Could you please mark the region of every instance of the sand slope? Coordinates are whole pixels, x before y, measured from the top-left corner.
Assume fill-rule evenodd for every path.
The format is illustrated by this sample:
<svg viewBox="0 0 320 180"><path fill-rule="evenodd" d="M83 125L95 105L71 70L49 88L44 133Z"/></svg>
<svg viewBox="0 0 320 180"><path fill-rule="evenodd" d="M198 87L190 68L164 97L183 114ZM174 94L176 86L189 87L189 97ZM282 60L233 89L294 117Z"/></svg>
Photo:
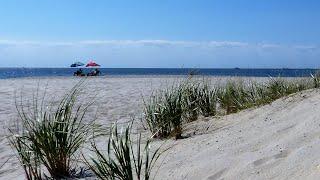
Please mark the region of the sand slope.
<svg viewBox="0 0 320 180"><path fill-rule="evenodd" d="M255 109L249 110L215 119L213 119L206 123L197 122L200 124L212 124L209 134L197 135L190 138L173 142L175 145L169 153L164 164L159 171L157 179L206 179L210 180L219 179L320 179L320 94L319 90L310 90L278 100L271 104Z"/></svg>

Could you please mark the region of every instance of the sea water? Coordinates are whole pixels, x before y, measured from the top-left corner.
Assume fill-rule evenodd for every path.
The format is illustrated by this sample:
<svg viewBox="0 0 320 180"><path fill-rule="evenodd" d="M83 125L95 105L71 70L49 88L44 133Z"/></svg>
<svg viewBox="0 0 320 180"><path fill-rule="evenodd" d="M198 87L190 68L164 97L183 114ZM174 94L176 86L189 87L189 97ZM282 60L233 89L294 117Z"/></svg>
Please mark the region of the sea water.
<svg viewBox="0 0 320 180"><path fill-rule="evenodd" d="M285 77L307 77L316 72L316 69L241 69L243 68L225 69L220 68L212 69L190 68L99 68L102 76L106 76L111 75L115 76L120 75L186 75L190 74L197 75L220 76L237 76L260 77L278 77L276 76ZM73 72L79 69L77 68L0 68L0 79L12 78L27 77L39 77L43 76L47 77L54 76L73 76ZM87 68L83 68L84 72L87 73L93 69Z"/></svg>

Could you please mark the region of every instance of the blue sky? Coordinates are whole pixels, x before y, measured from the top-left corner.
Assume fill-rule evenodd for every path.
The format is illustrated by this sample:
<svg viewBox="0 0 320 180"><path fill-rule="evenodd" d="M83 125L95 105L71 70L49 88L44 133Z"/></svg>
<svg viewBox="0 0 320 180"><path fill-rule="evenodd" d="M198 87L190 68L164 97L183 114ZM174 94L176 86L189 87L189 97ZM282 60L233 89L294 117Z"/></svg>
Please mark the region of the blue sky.
<svg viewBox="0 0 320 180"><path fill-rule="evenodd" d="M38 0L0 0L0 67L19 67L23 66L42 67L65 67L77 60L86 61L90 59L94 59L105 67L200 67L204 68L235 67L253 68L288 67L294 68L315 67L320 67L320 1L314 0L135 0Z"/></svg>

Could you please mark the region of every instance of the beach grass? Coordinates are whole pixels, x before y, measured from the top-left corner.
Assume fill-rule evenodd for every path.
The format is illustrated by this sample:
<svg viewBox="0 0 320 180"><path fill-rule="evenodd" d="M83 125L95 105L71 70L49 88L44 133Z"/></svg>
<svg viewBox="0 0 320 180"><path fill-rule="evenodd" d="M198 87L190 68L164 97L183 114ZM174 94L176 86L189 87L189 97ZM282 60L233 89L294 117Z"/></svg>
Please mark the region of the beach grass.
<svg viewBox="0 0 320 180"><path fill-rule="evenodd" d="M84 118L86 114L87 110L90 105L84 105L77 102L80 91L81 81L68 93L61 99L58 105L54 107L50 104L45 106L43 98L40 102L37 92L35 96L32 107L25 108L21 99L21 104L17 104L17 108L20 120L22 130L20 132L10 129L12 135L9 139L13 148L16 150L21 164L24 168L27 179L40 179L47 177L56 179L67 178L71 178L77 176L77 159L79 158L77 155L83 145L88 139L91 128L92 122L84 122Z"/></svg>
<svg viewBox="0 0 320 180"><path fill-rule="evenodd" d="M240 110L245 109L251 106L252 104L252 98L250 98L249 93L245 86L242 82L229 81L224 87L220 87L218 93L218 98L220 106L225 110L227 114L234 113Z"/></svg>
<svg viewBox="0 0 320 180"><path fill-rule="evenodd" d="M181 135L182 126L183 106L183 100L182 102L184 86L173 86L163 91L158 92L157 94L153 95L146 101L144 101L144 113L146 122L154 137L158 137L162 138L163 137L174 136L179 139Z"/></svg>
<svg viewBox="0 0 320 180"><path fill-rule="evenodd" d="M151 179L151 174L153 170L155 164L158 159L162 153L160 151L160 147L156 148L153 152L151 152L150 145L150 139L147 140L144 146L142 142L141 133L137 135L137 140L136 144L133 143L132 138L132 123L129 123L124 132L120 132L117 125L112 126L108 140L107 148L106 152L98 148L95 142L92 143L92 148L96 158L85 159L86 163L99 179L112 180L118 179L127 180L141 179L147 180Z"/></svg>
<svg viewBox="0 0 320 180"><path fill-rule="evenodd" d="M25 135L19 136L20 135L15 135L9 139L10 141L11 146L17 151L17 156L21 165L23 168L25 175L26 179L31 180L39 180L43 179L43 176L41 166L41 161L39 157L33 152L31 151L32 147L32 144L26 139Z"/></svg>
<svg viewBox="0 0 320 180"><path fill-rule="evenodd" d="M319 88L320 86L320 70L318 70L313 74L311 74L311 75L313 82L315 88Z"/></svg>
<svg viewBox="0 0 320 180"><path fill-rule="evenodd" d="M182 90L181 88L182 94L182 102L183 112L184 110L183 116L186 121L191 122L197 120L199 112L198 103L198 96L199 88L199 83L189 82L182 84Z"/></svg>
<svg viewBox="0 0 320 180"><path fill-rule="evenodd" d="M304 90L319 87L317 84L320 78L314 75L311 79L292 79L288 80L281 77L271 78L266 82L259 83L252 81L246 83L241 81L229 80L223 85L219 85L211 86L209 82L204 80L200 81L193 81L189 79L187 82L184 81L178 85L175 85L176 88L171 88L164 91L158 91L154 93L148 101L144 101L144 115L150 131L158 138L166 138L173 134L174 134L176 138L180 138L183 131L182 126L191 121L197 120L198 116L201 115L205 117L227 114L235 113L242 110L270 103L282 97Z"/></svg>
<svg viewBox="0 0 320 180"><path fill-rule="evenodd" d="M199 85L199 86L197 90L197 105L201 115L202 115L205 117L213 116L216 115L217 111L217 105L218 99L217 97L218 93L218 89L213 87L214 88L210 88L209 82L206 81Z"/></svg>
<svg viewBox="0 0 320 180"><path fill-rule="evenodd" d="M140 132L135 143L132 139L132 123L129 123L124 133L120 132L116 124L111 128L108 140L107 153L105 154L95 145L95 138L103 138L107 136L100 133L101 127L97 128L93 121L84 120L91 103L86 104L78 103L81 86L84 81L80 81L76 86L59 101L58 106L45 101L45 97L39 98L38 90L34 95L32 105L25 107L21 98L20 104L16 102L20 125L18 129L8 129L11 133L9 140L12 147L16 152L21 165L24 170L26 179L30 180L55 179L65 179L84 178L92 175L84 173L89 169L100 179L151 179L151 174L156 162L162 153L160 151L160 147L151 151L150 145L151 141L147 138L146 142L142 142L142 137ZM170 93L174 90L167 90L164 102L169 106L177 106L175 103L181 102L180 95ZM92 148L96 158L88 158L83 153L81 157L81 150L86 142L92 142ZM168 114L174 113L175 107L163 110ZM179 126L172 120L170 126L174 127ZM81 167L78 165L81 161Z"/></svg>

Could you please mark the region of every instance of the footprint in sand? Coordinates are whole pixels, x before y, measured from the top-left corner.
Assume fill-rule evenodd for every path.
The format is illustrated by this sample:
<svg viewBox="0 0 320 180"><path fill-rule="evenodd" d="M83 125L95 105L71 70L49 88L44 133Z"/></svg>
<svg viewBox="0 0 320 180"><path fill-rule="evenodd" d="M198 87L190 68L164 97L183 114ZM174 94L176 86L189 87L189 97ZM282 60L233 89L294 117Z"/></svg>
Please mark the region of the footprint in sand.
<svg viewBox="0 0 320 180"><path fill-rule="evenodd" d="M269 157L265 157L254 161L253 164L255 166L259 166L267 162L272 158Z"/></svg>
<svg viewBox="0 0 320 180"><path fill-rule="evenodd" d="M288 132L296 126L295 124L290 126L289 126L285 128L281 129L276 132L279 134L284 134Z"/></svg>
<svg viewBox="0 0 320 180"><path fill-rule="evenodd" d="M279 153L273 156L275 159L278 159L287 157L289 155L289 151L287 150L283 150L285 151L282 151Z"/></svg>
<svg viewBox="0 0 320 180"><path fill-rule="evenodd" d="M288 150L285 150L281 151L281 152L269 157L265 157L254 161L253 164L255 166L259 166L266 163L271 160L275 160L287 157L288 156L290 152Z"/></svg>
<svg viewBox="0 0 320 180"><path fill-rule="evenodd" d="M224 172L228 170L229 169L225 168L223 169L208 177L207 176L207 180L217 180L222 176Z"/></svg>

